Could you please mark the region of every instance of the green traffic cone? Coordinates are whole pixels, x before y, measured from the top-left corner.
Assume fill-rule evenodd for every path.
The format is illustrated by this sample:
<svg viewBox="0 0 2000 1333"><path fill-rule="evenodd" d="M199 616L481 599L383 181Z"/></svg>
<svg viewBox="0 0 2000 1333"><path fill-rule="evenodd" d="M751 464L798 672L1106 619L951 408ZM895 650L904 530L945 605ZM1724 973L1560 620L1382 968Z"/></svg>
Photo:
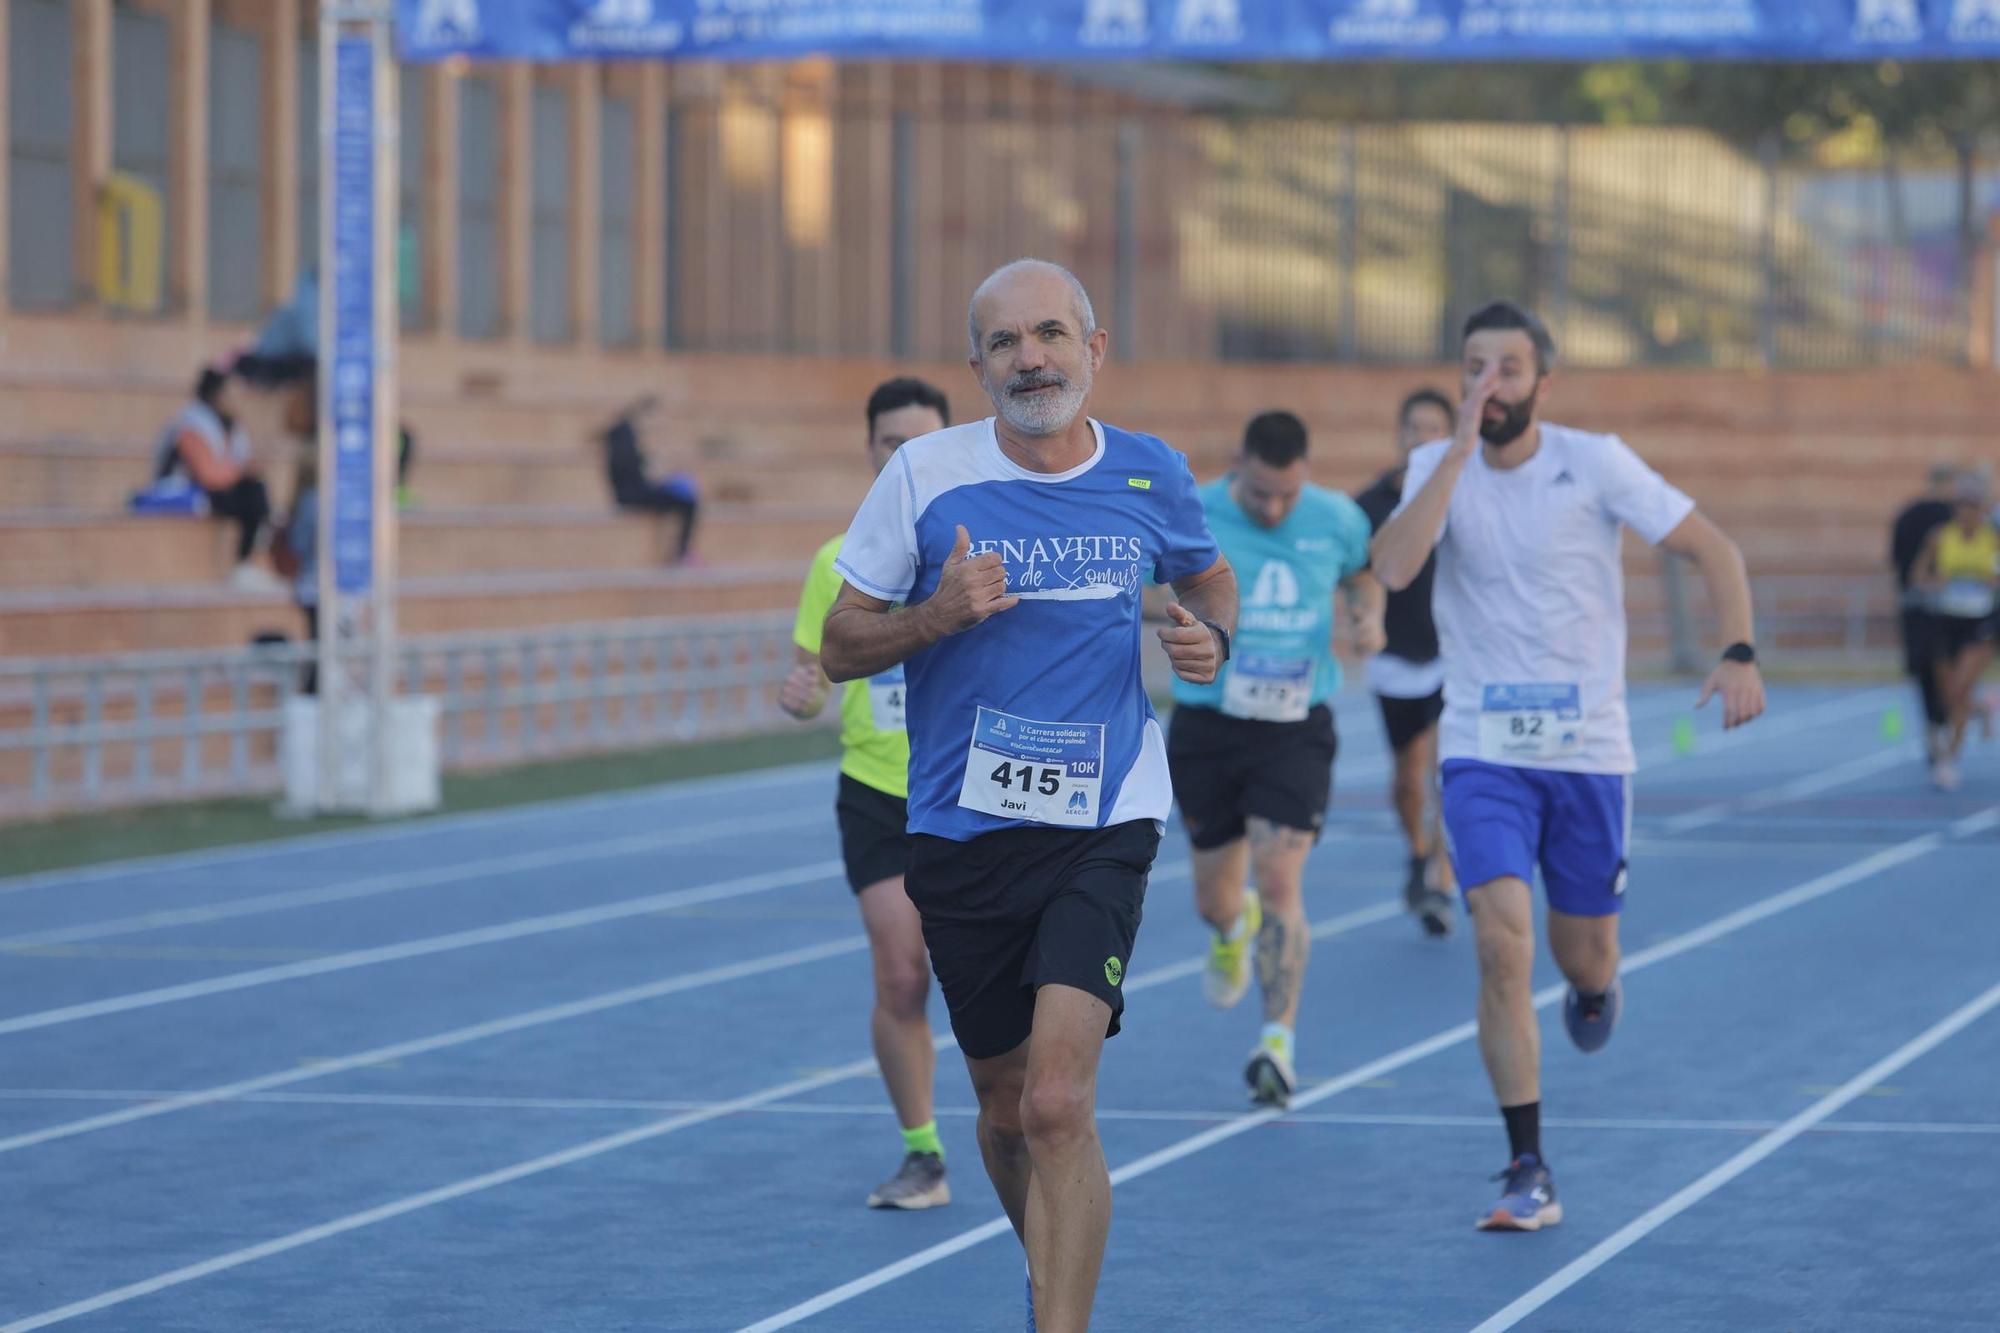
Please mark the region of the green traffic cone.
<svg viewBox="0 0 2000 1333"><path fill-rule="evenodd" d="M1895 742L1903 737L1904 729L1903 717L1900 708L1890 707L1883 714L1881 728L1883 739L1888 742Z"/></svg>
<svg viewBox="0 0 2000 1333"><path fill-rule="evenodd" d="M1694 752L1696 736L1694 720L1683 716L1675 721L1673 736L1673 746L1676 756L1684 756Z"/></svg>

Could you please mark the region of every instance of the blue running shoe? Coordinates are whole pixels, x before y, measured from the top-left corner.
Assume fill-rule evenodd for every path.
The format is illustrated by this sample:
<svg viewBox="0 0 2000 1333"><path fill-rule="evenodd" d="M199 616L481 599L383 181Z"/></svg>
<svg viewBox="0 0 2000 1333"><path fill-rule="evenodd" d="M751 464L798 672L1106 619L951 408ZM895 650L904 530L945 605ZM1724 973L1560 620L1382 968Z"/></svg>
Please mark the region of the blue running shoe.
<svg viewBox="0 0 2000 1333"><path fill-rule="evenodd" d="M1566 994L1563 1011L1565 1027L1574 1045L1586 1054L1596 1052L1608 1042L1616 1026L1622 1005L1622 980L1615 978L1600 1004L1594 1011L1586 1012L1576 989L1572 986Z"/></svg>
<svg viewBox="0 0 2000 1333"><path fill-rule="evenodd" d="M1525 1154L1513 1161L1507 1169L1492 1179L1505 1182L1502 1196L1494 1209L1479 1219L1476 1225L1479 1230L1532 1232L1562 1222L1563 1210L1557 1199L1550 1169L1533 1154Z"/></svg>
<svg viewBox="0 0 2000 1333"><path fill-rule="evenodd" d="M1035 1312L1032 1278L1031 1271L1026 1276L1026 1333L1037 1333L1037 1324Z"/></svg>

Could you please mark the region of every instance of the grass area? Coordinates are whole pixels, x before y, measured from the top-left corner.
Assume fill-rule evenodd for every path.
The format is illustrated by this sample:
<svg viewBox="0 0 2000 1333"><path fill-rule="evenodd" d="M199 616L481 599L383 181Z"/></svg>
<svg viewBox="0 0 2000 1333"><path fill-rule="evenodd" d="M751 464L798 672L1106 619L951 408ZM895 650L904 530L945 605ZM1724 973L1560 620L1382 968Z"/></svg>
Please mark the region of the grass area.
<svg viewBox="0 0 2000 1333"><path fill-rule="evenodd" d="M275 840L374 822L362 817L290 818L275 813L271 797L253 797L98 812L8 826L0 834L0 876L70 868L110 860L233 844ZM516 767L444 776L442 814L493 808L693 779L839 756L838 733L818 727L735 739L547 761Z"/></svg>

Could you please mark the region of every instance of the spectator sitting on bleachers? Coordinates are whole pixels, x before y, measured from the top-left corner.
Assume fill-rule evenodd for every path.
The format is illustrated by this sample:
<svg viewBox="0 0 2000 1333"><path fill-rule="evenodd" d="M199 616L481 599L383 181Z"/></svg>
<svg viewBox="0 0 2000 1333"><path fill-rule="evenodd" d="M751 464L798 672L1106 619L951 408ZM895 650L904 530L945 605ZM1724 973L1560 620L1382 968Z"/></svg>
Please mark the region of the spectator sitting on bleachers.
<svg viewBox="0 0 2000 1333"><path fill-rule="evenodd" d="M700 501L697 480L687 472L676 472L658 480L649 478L638 432L643 419L657 407L657 400L650 394L628 407L599 437L604 448L608 481L615 504L619 509L678 515L681 522L674 563L692 564L691 548Z"/></svg>
<svg viewBox="0 0 2000 1333"><path fill-rule="evenodd" d="M154 483L184 478L205 495L210 513L237 521L239 532L231 583L240 590L277 590L277 580L253 560L267 531L272 509L267 488L257 472L249 438L236 418L231 381L227 374L211 367L201 371L191 400L163 430L155 451Z"/></svg>
<svg viewBox="0 0 2000 1333"><path fill-rule="evenodd" d="M236 359L235 372L248 383L267 388L277 388L304 380L313 374L317 359L319 296L316 267L308 267L299 275L292 300L272 313L262 328L253 346Z"/></svg>

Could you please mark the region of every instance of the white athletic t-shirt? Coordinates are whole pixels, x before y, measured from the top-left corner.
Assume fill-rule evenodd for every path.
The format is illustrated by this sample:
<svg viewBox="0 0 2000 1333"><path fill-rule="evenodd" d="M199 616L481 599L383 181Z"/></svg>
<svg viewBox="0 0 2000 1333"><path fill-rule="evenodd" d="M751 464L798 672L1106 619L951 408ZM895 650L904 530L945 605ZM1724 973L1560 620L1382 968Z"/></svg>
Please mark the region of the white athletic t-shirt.
<svg viewBox="0 0 2000 1333"><path fill-rule="evenodd" d="M1433 606L1446 673L1440 756L1584 773L1625 774L1636 768L1625 701L1626 625L1619 528L1629 527L1650 544L1658 544L1695 509L1694 502L1651 469L1620 439L1544 423L1538 453L1516 469L1498 471L1476 452L1460 474L1440 537ZM1401 503L1406 506L1430 479L1450 445L1445 440L1417 448L1410 456Z"/></svg>

